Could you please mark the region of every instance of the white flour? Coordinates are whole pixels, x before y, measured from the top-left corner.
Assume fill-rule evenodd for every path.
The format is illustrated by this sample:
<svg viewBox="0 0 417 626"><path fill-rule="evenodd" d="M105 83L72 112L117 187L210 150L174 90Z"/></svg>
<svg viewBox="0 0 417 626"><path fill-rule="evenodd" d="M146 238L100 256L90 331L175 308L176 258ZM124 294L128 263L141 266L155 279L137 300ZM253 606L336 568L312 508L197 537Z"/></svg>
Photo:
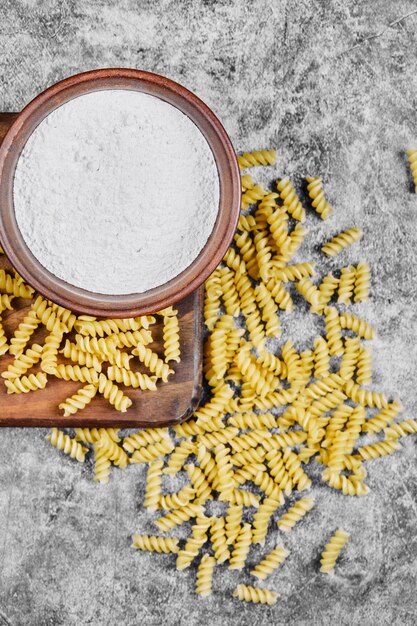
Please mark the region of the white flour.
<svg viewBox="0 0 417 626"><path fill-rule="evenodd" d="M142 292L167 282L188 267L201 251L211 233L218 213L219 187L217 168L209 145L195 124L176 108L158 98L134 91L110 90L90 93L72 100L52 112L35 130L27 142L17 164L14 183L14 204L18 225L29 248L42 265L55 275L76 286L101 294L125 294Z"/></svg>

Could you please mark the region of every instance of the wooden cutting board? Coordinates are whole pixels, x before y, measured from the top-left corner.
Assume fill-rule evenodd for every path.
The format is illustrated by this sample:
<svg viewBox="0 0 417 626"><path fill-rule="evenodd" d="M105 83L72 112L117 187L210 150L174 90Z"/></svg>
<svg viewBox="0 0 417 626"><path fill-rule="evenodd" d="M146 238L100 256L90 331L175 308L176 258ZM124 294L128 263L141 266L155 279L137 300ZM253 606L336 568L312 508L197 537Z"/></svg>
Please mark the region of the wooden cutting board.
<svg viewBox="0 0 417 626"><path fill-rule="evenodd" d="M108 402L98 395L92 400L90 405L73 416L64 418L62 413L57 405L76 392L83 384L58 380L50 375L46 389L26 394L8 394L0 378L0 426L65 426L90 427L94 426L135 427L151 427L179 423L191 415L198 405L201 396L203 327L202 320L202 308L204 289L200 289L176 304L180 326L181 362L170 366L176 371L166 383L157 382L157 391L143 391L119 386L132 399L133 403L126 413L117 412ZM13 332L30 308L30 300L14 300L15 310L4 312L2 318L7 337L13 336ZM163 356L162 327L162 318L158 317L158 322L152 326L154 341L149 347ZM17 113L0 113L0 143ZM46 333L44 328L33 333L30 343L42 343ZM7 354L0 358L0 372L4 371L14 358ZM4 255L0 255L0 268L10 270L11 266ZM147 371L139 365L131 368L140 371ZM40 368L34 368L32 372L37 373Z"/></svg>

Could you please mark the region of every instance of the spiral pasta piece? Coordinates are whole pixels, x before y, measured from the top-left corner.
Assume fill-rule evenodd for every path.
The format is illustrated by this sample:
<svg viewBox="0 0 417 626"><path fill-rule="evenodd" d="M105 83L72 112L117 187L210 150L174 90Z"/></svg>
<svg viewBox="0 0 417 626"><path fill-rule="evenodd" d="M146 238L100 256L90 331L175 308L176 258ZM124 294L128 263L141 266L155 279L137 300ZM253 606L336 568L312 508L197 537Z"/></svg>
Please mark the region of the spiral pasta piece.
<svg viewBox="0 0 417 626"><path fill-rule="evenodd" d="M335 293L339 285L339 279L333 276L331 272L325 276L320 284L318 288L320 293L320 303L323 305L327 305L330 301Z"/></svg>
<svg viewBox="0 0 417 626"><path fill-rule="evenodd" d="M92 384L98 384L99 376L98 372L96 370L85 367L81 367L77 365L58 364L54 370L54 375L58 378L68 381L80 382Z"/></svg>
<svg viewBox="0 0 417 626"><path fill-rule="evenodd" d="M305 210L300 201L295 191L293 186L288 177L285 178L277 181L277 189L284 204L287 209L288 213L295 219L299 221L305 221Z"/></svg>
<svg viewBox="0 0 417 626"><path fill-rule="evenodd" d="M354 287L354 302L361 302L367 300L369 296L370 284L370 270L369 265L365 260L361 260L356 267L356 271Z"/></svg>
<svg viewBox="0 0 417 626"><path fill-rule="evenodd" d="M280 321L277 315L277 306L271 294L268 290L264 283L259 283L255 289L255 297L259 306L262 311L262 319L265 323L265 329L267 336L278 337L281 335L281 328Z"/></svg>
<svg viewBox="0 0 417 626"><path fill-rule="evenodd" d="M290 295L281 282L273 278L266 283L267 288L272 297L279 308L287 312L291 312L294 307L293 301Z"/></svg>
<svg viewBox="0 0 417 626"><path fill-rule="evenodd" d="M318 312L322 310L322 306L321 302L320 293L317 287L307 278L303 278L296 283L296 287L299 292L304 298L311 306L311 312Z"/></svg>
<svg viewBox="0 0 417 626"><path fill-rule="evenodd" d="M363 232L360 228L354 227L344 231L340 233L334 237L324 245L321 249L327 256L332 257L339 253L344 249L356 242L360 240L363 236Z"/></svg>
<svg viewBox="0 0 417 626"><path fill-rule="evenodd" d="M352 266L348 266L341 269L341 273L339 281L338 293L338 297L337 302L340 303L349 304L353 296L356 277L356 269Z"/></svg>
<svg viewBox="0 0 417 626"><path fill-rule="evenodd" d="M100 431L96 428L74 428L75 435L75 439L82 442L92 444L96 443L100 438Z"/></svg>
<svg viewBox="0 0 417 626"><path fill-rule="evenodd" d="M344 350L342 341L341 328L338 312L335 307L327 307L324 309L326 333L326 338L331 356L339 356L343 355Z"/></svg>
<svg viewBox="0 0 417 626"><path fill-rule="evenodd" d="M185 506L183 508L171 511L171 512L155 521L156 526L162 531L167 531L174 527L202 514L204 509L203 505L198 505L191 502Z"/></svg>
<svg viewBox="0 0 417 626"><path fill-rule="evenodd" d="M197 426L210 422L213 419L217 418L222 415L227 405L234 394L233 389L228 385L222 385L216 392L211 399L198 409L194 414L195 418L197 418Z"/></svg>
<svg viewBox="0 0 417 626"><path fill-rule="evenodd" d="M83 351L79 349L73 344L68 340L66 340L64 346L59 352L66 358L81 366L85 366L90 369L94 369L98 372L101 372L102 366L100 357L95 354Z"/></svg>
<svg viewBox="0 0 417 626"><path fill-rule="evenodd" d="M156 390L156 385L154 377L150 377L146 374L142 374L141 372L136 372L115 366L108 366L107 375L109 381L115 381L116 383L131 387L135 389L139 388L142 390ZM103 374L99 374L99 379L105 375Z"/></svg>
<svg viewBox="0 0 417 626"><path fill-rule="evenodd" d="M356 381L358 385L369 384L372 382L372 355L370 350L362 346L359 352L357 362Z"/></svg>
<svg viewBox="0 0 417 626"><path fill-rule="evenodd" d="M349 338L351 337L346 337L344 341L345 343L345 348L343 356L341 360L339 372L341 377L345 380L348 380L353 378L358 362L359 357L361 349L359 337Z"/></svg>
<svg viewBox="0 0 417 626"><path fill-rule="evenodd" d="M39 320L46 328L51 333L58 320L65 326L68 331L72 330L73 327L76 320L76 316L72 312L65 308L54 304L51 302L44 299L39 295L32 306Z"/></svg>
<svg viewBox="0 0 417 626"><path fill-rule="evenodd" d="M228 548L228 541L226 533L225 524L225 517L220 517L218 518L214 518L211 524L210 529L210 536L215 558L219 564L224 562L229 559L230 555Z"/></svg>
<svg viewBox="0 0 417 626"><path fill-rule="evenodd" d="M236 362L237 366L242 374L243 378L251 384L257 394L264 396L271 390L271 385L262 373L262 372L246 349L241 349L237 355Z"/></svg>
<svg viewBox="0 0 417 626"><path fill-rule="evenodd" d="M17 359L15 359L13 363L9 365L6 371L2 372L1 376L6 379L13 380L24 375L37 363L38 363L42 355L43 347L38 344L34 344L29 348Z"/></svg>
<svg viewBox="0 0 417 626"><path fill-rule="evenodd" d="M252 529L252 543L257 543L264 545L269 523L275 510L282 504L281 499L266 497L260 504L258 510L254 515L254 519Z"/></svg>
<svg viewBox="0 0 417 626"><path fill-rule="evenodd" d="M219 493L218 499L221 501L228 501L232 494L234 487L233 473L232 469L231 458L228 448L223 444L219 444L214 450L215 456L215 460L217 467L217 477L216 488Z"/></svg>
<svg viewBox="0 0 417 626"><path fill-rule="evenodd" d="M257 262L256 257L256 249L251 235L246 231L242 231L244 232L235 234L234 240L239 251L243 261L246 265L246 269L248 274L252 278L256 280L259 278L259 271Z"/></svg>
<svg viewBox="0 0 417 626"><path fill-rule="evenodd" d="M324 378L328 376L330 372L330 357L328 344L323 337L317 337L314 341L314 375L317 379Z"/></svg>
<svg viewBox="0 0 417 626"><path fill-rule="evenodd" d="M250 167L261 165L274 165L276 162L276 150L253 150L255 151L245 153L237 156L238 163L241 170Z"/></svg>
<svg viewBox="0 0 417 626"><path fill-rule="evenodd" d="M85 458L85 455L88 451L88 449L84 447L78 442L70 437L66 434L56 428L52 428L51 433L47 436L47 440L54 446L61 450L66 454L80 462L84 462Z"/></svg>
<svg viewBox="0 0 417 626"><path fill-rule="evenodd" d="M342 313L339 319L341 328L350 330L358 335L358 336L368 340L371 340L375 338L375 332L373 328L369 323L353 314L349 313Z"/></svg>
<svg viewBox="0 0 417 626"><path fill-rule="evenodd" d="M220 270L220 283L223 302L226 310L227 315L237 317L240 313L239 294L238 294L234 280L234 273L227 267L225 267Z"/></svg>
<svg viewBox="0 0 417 626"><path fill-rule="evenodd" d="M171 361L180 362L180 349L179 326L178 318L174 316L163 317L164 328L163 329L163 335L165 354L165 362L167 363Z"/></svg>
<svg viewBox="0 0 417 626"><path fill-rule="evenodd" d="M334 570L337 560L343 548L346 544L349 538L349 533L339 527L326 545L324 550L322 553L320 562L321 564L320 571L324 573L329 573Z"/></svg>
<svg viewBox="0 0 417 626"><path fill-rule="evenodd" d="M105 447L101 446L100 443L100 439L93 444L94 452L94 480L103 484L108 483L110 475L110 471L111 463L106 455L106 451Z"/></svg>
<svg viewBox="0 0 417 626"><path fill-rule="evenodd" d="M17 358L21 356L34 331L38 328L40 322L35 311L31 309L28 314L24 318L15 331L13 337L11 338L9 352Z"/></svg>
<svg viewBox="0 0 417 626"><path fill-rule="evenodd" d="M84 409L91 401L95 396L97 392L97 388L93 384L88 384L80 389L77 393L72 396L67 398L64 402L60 403L58 408L64 411L64 417L68 417L75 414L80 410Z"/></svg>
<svg viewBox="0 0 417 626"><path fill-rule="evenodd" d="M157 509L167 510L178 509L182 508L188 504L193 500L195 494L194 489L189 485L187 485L180 490L180 491L173 493L161 495L159 496L158 505Z"/></svg>
<svg viewBox="0 0 417 626"><path fill-rule="evenodd" d="M163 460L158 459L149 464L146 485L144 502L144 506L150 510L153 511L157 510L161 493L162 477L162 469L164 464Z"/></svg>
<svg viewBox="0 0 417 626"><path fill-rule="evenodd" d="M288 550L281 545L279 545L274 549L259 563L253 568L250 573L254 576L261 580L265 580L269 575L281 565L290 554Z"/></svg>
<svg viewBox="0 0 417 626"><path fill-rule="evenodd" d="M200 468L192 464L184 465L184 467L190 479L191 484L195 492L195 496L194 502L197 504L204 504L208 500L213 499L212 490L210 485L208 481L207 481L203 472Z"/></svg>
<svg viewBox="0 0 417 626"><path fill-rule="evenodd" d="M119 446L116 443L111 437L109 433L106 429L100 429L100 438L96 444L95 442L95 448L101 450L104 457L111 461L117 466L121 468L127 467L129 460L127 456L125 451Z"/></svg>
<svg viewBox="0 0 417 626"><path fill-rule="evenodd" d="M216 564L216 559L208 554L204 554L198 567L197 573L196 584L196 593L201 596L205 597L211 594L212 588L212 580L214 568Z"/></svg>
<svg viewBox="0 0 417 626"><path fill-rule="evenodd" d="M376 392L372 391L368 391L362 388L351 380L346 382L345 389L345 394L355 402L364 406L380 408L388 408L388 402L386 397L384 393Z"/></svg>
<svg viewBox="0 0 417 626"><path fill-rule="evenodd" d="M40 372L37 374L30 374L27 376L17 377L12 380L5 380L5 385L7 389L7 394L13 394L28 393L34 391L40 390L45 388L47 383L47 377L44 372Z"/></svg>
<svg viewBox="0 0 417 626"><path fill-rule="evenodd" d="M417 193L417 150L413 149L408 149L407 152L407 156L409 163L412 176L415 188L415 192Z"/></svg>
<svg viewBox="0 0 417 626"><path fill-rule="evenodd" d="M252 530L250 524L246 523L241 526L241 527L234 543L234 548L231 554L229 564L229 569L236 570L242 570L245 564L246 559L250 549L252 541Z"/></svg>
<svg viewBox="0 0 417 626"><path fill-rule="evenodd" d="M382 441L372 444L364 446L358 448L358 454L365 460L373 460L382 456L391 455L397 450L401 449L401 445L398 441L394 440L385 440L387 441Z"/></svg>
<svg viewBox="0 0 417 626"><path fill-rule="evenodd" d="M295 505L288 509L288 511L278 520L277 525L281 531L288 532L313 508L314 504L314 499L306 497L308 498L303 498L297 501Z"/></svg>
<svg viewBox="0 0 417 626"><path fill-rule="evenodd" d="M160 441L169 436L168 433L168 429L164 428L148 428L143 430L138 433L134 433L124 438L122 443L123 447L127 452L132 453L136 450L147 445Z"/></svg>
<svg viewBox="0 0 417 626"><path fill-rule="evenodd" d="M1 294L0 297L0 313L6 310L13 310L13 305L12 303L15 298L15 296L8 294Z"/></svg>
<svg viewBox="0 0 417 626"><path fill-rule="evenodd" d="M249 174L243 174L245 175L241 175L241 185L242 193L248 189L254 186L254 181L251 175Z"/></svg>
<svg viewBox="0 0 417 626"><path fill-rule="evenodd" d="M417 420L410 419L400 422L391 424L390 426L384 429L385 434L385 438L388 440L406 436L417 433Z"/></svg>
<svg viewBox="0 0 417 626"><path fill-rule="evenodd" d="M362 431L371 434L375 434L381 431L387 427L399 414L403 409L401 403L397 401L394 401L384 408L373 417L368 420L364 423L362 427Z"/></svg>
<svg viewBox="0 0 417 626"><path fill-rule="evenodd" d="M326 198L324 192L322 178L317 176L309 176L306 178L307 186L307 191L309 195L312 200L312 205L323 220L327 219L331 214L333 210L330 204Z"/></svg>
<svg viewBox="0 0 417 626"><path fill-rule="evenodd" d="M175 474L182 469L183 466L188 457L196 451L196 443L193 441L187 439L175 447L172 452L168 461L167 467L164 469L164 473L169 474Z"/></svg>
<svg viewBox="0 0 417 626"><path fill-rule="evenodd" d="M123 394L123 392L109 379L105 375L101 373L98 378L98 392L114 406L116 410L125 413L132 404L132 400Z"/></svg>
<svg viewBox="0 0 417 626"><path fill-rule="evenodd" d="M168 538L157 536L138 534L134 534L132 537L132 547L138 550L162 553L178 553L179 550L177 538Z"/></svg>
<svg viewBox="0 0 417 626"><path fill-rule="evenodd" d="M135 450L130 460L131 463L143 463L150 462L156 459L164 456L169 453L173 450L174 446L170 439L167 438L148 445Z"/></svg>
<svg viewBox="0 0 417 626"><path fill-rule="evenodd" d="M279 594L268 589L254 587L243 584L239 584L234 591L232 595L240 600L247 602L258 603L271 605L275 605Z"/></svg>
<svg viewBox="0 0 417 626"><path fill-rule="evenodd" d="M83 335L88 335L92 337L102 337L116 333L117 334L120 332L136 331L141 328L141 324L137 319L133 318L118 319L88 320L80 318L74 323L74 327L77 332Z"/></svg>
<svg viewBox="0 0 417 626"><path fill-rule="evenodd" d="M0 269L0 290L4 291L8 294L16 297L23 298L31 298L34 292L33 288L32 288L24 282L14 278L3 269Z"/></svg>
<svg viewBox="0 0 417 626"><path fill-rule="evenodd" d="M77 334L75 337L76 348L80 351L98 355L99 356L105 356L107 359L111 352L114 352L117 346L113 335L105 338L100 338L98 339L94 337L84 336Z"/></svg>
<svg viewBox="0 0 417 626"><path fill-rule="evenodd" d="M241 209L243 210L247 209L250 205L255 203L262 199L266 192L261 185L257 184L251 188L247 189L242 195L241 200Z"/></svg>
<svg viewBox="0 0 417 626"><path fill-rule="evenodd" d="M168 376L173 373L168 364L163 361L157 354L148 348L141 344L139 344L132 352L132 354L137 355L142 363L153 373L164 382L168 382Z"/></svg>
<svg viewBox="0 0 417 626"><path fill-rule="evenodd" d="M136 331L121 332L108 336L105 340L105 344L111 351L115 348L122 348L124 347L129 348L136 347L140 343L144 345L150 344L153 340L151 331L142 327L140 330ZM106 354L108 354L109 350L108 349Z"/></svg>

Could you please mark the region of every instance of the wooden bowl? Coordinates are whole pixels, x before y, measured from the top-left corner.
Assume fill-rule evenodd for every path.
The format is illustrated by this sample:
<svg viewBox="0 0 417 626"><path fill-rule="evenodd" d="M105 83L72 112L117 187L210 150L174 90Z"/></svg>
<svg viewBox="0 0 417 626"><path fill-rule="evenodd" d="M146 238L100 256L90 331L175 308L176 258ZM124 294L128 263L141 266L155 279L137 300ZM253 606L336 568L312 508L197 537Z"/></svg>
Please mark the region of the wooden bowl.
<svg viewBox="0 0 417 626"><path fill-rule="evenodd" d="M0 148L0 242L9 260L25 280L46 298L77 312L96 316L117 317L132 317L157 311L182 299L202 284L220 262L232 240L238 220L240 207L240 177L235 151L223 126L211 110L195 95L174 81L156 74L132 69L100 69L76 75L59 82L46 90L29 103L17 117L8 131ZM213 230L203 250L189 267L167 283L142 293L123 295L109 295L97 294L70 284L55 276L40 264L26 244L19 230L15 216L13 198L13 182L16 165L25 143L38 124L55 109L75 97L94 91L111 89L123 89L140 91L158 97L176 107L190 118L202 132L210 146L218 169L220 189L219 211Z"/></svg>

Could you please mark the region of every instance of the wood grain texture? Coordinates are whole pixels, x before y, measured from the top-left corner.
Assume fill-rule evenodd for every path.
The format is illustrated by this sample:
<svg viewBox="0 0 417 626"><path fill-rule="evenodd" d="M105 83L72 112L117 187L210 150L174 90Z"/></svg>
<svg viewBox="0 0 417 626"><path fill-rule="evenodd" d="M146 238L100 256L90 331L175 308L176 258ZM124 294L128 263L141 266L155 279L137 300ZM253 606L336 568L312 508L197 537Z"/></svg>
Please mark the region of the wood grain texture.
<svg viewBox="0 0 417 626"><path fill-rule="evenodd" d="M76 392L84 384L64 381L48 376L48 383L46 389L26 394L7 394L3 381L0 381L0 426L87 426L143 427L160 426L178 423L188 418L198 405L201 396L203 328L202 323L202 308L204 288L200 288L176 304L180 325L181 363L170 366L176 371L166 383L158 382L156 391L144 391L118 386L132 399L133 404L126 413L119 413L105 400L97 394L91 404L74 416L64 418L57 405ZM2 317L6 335L10 337L29 309L31 304L30 300L18 299L13 301L17 310L3 312ZM148 346L163 356L162 318L158 317L157 323L152 327L154 342ZM0 142L4 136L8 127L17 115L13 113L0 113ZM35 342L42 343L48 331L43 328L37 330L31 338L30 345ZM0 358L0 372L4 371L13 360L11 355L7 354ZM0 269L10 270L11 266L5 255L0 255ZM135 359L136 363L132 365L132 370L146 372L145 368ZM39 367L34 367L33 372L39 371ZM61 362L70 362L63 358Z"/></svg>

